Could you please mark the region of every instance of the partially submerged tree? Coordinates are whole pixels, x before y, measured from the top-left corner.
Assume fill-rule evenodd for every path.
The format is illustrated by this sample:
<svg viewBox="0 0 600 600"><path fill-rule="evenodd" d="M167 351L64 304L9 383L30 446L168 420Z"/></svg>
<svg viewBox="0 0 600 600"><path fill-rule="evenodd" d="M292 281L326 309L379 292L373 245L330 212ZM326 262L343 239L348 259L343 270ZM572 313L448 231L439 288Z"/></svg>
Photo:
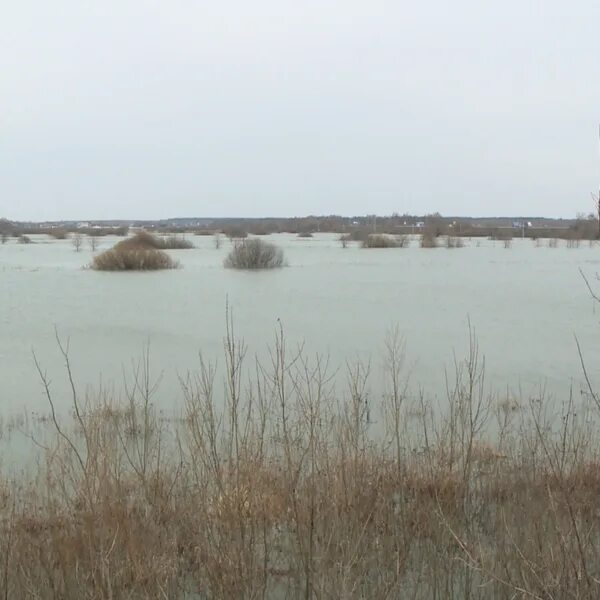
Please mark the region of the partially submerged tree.
<svg viewBox="0 0 600 600"><path fill-rule="evenodd" d="M75 233L72 238L72 244L76 252L79 252L82 246L83 242L83 238L81 234L79 233Z"/></svg>

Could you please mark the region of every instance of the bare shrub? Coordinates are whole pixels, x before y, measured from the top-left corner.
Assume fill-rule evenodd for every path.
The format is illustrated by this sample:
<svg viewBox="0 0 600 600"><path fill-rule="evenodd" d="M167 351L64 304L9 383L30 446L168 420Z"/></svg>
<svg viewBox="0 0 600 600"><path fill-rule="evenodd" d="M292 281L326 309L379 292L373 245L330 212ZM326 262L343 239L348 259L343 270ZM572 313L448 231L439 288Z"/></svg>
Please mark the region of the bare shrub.
<svg viewBox="0 0 600 600"><path fill-rule="evenodd" d="M94 257L91 265L92 269L102 271L129 271L134 270L138 271L172 269L176 268L180 265L163 251L141 247L127 246L118 247L118 245Z"/></svg>
<svg viewBox="0 0 600 600"><path fill-rule="evenodd" d="M345 389L333 385L328 361L293 350L280 329L265 363L249 361L245 344L236 337L228 319L223 361L216 365L200 361L197 370L181 378L184 418L168 420L154 403L155 383L147 351L127 379L122 402L101 396L84 404L73 384L72 421L56 415L51 381L35 359L50 408L48 444L32 473L0 477L0 593L1 597L75 600L81 598L397 598L465 600L556 599L596 600L600 587L599 442L591 408L583 410L567 397L554 423L543 397L497 407L496 396L486 394L484 361L472 332L468 352L448 377L447 398L428 401L422 394L412 395L407 388L403 341L395 329L386 337L382 403L372 401L369 364L348 364ZM61 345L68 381L74 381L67 348ZM372 416L381 426L372 430Z"/></svg>
<svg viewBox="0 0 600 600"><path fill-rule="evenodd" d="M174 235L170 235L160 240L162 243L162 249L193 249L194 247L193 243L189 240L182 236Z"/></svg>
<svg viewBox="0 0 600 600"><path fill-rule="evenodd" d="M396 248L401 247L401 244L397 238L395 237L383 234L370 234L362 243L362 248Z"/></svg>
<svg viewBox="0 0 600 600"><path fill-rule="evenodd" d="M223 265L227 268L244 269L266 269L279 268L285 265L284 255L282 250L273 244L257 239L249 239L236 242L233 248L225 260Z"/></svg>
<svg viewBox="0 0 600 600"><path fill-rule="evenodd" d="M339 237L339 238L342 248L347 248L349 243L353 242L352 237L350 234L344 234Z"/></svg>
<svg viewBox="0 0 600 600"><path fill-rule="evenodd" d="M302 238L311 238L313 237L313 233L309 231L302 231L297 234L297 237Z"/></svg>
<svg viewBox="0 0 600 600"><path fill-rule="evenodd" d="M548 247L551 248L558 248L559 242L557 238L552 238L548 240Z"/></svg>
<svg viewBox="0 0 600 600"><path fill-rule="evenodd" d="M33 243L33 240L28 236L24 235L20 235L17 240L17 243L22 244L29 244Z"/></svg>
<svg viewBox="0 0 600 600"><path fill-rule="evenodd" d="M150 270L172 269L178 267L179 263L175 261L166 253L160 249L163 241L145 232L141 232L130 238L120 241L112 248L94 257L91 267L96 270L109 271Z"/></svg>
<svg viewBox="0 0 600 600"><path fill-rule="evenodd" d="M3 245L7 243L9 239L10 235L7 231L2 231L0 234L0 241L2 244Z"/></svg>
<svg viewBox="0 0 600 600"><path fill-rule="evenodd" d="M121 227L112 228L108 230L107 229L107 234L112 234L119 237L124 237L128 235L129 231L129 227L125 226L121 226Z"/></svg>
<svg viewBox="0 0 600 600"><path fill-rule="evenodd" d="M222 244L221 239L221 234L218 232L216 232L213 237L215 249L220 249Z"/></svg>
<svg viewBox="0 0 600 600"><path fill-rule="evenodd" d="M126 244L138 247L143 247L149 249L163 250L172 249L191 249L195 247L190 241L183 237L175 234L164 237L160 237L152 234L146 231L141 231L120 243Z"/></svg>
<svg viewBox="0 0 600 600"><path fill-rule="evenodd" d="M76 252L80 252L81 248L83 244L83 237L80 233L76 233L71 237L71 242Z"/></svg>
<svg viewBox="0 0 600 600"><path fill-rule="evenodd" d="M48 235L53 238L59 240L64 240L68 238L68 232L67 230L63 228L54 227L49 230L48 231Z"/></svg>
<svg viewBox="0 0 600 600"><path fill-rule="evenodd" d="M512 240L513 239L507 238L503 240L503 244L505 249L510 249L512 245Z"/></svg>
<svg viewBox="0 0 600 600"><path fill-rule="evenodd" d="M462 238L463 237L447 236L446 239L446 248L450 249L463 248L464 246L464 242Z"/></svg>
<svg viewBox="0 0 600 600"><path fill-rule="evenodd" d="M99 240L97 236L90 235L88 238L88 243L90 248L92 252L95 252L98 248L99 244Z"/></svg>
<svg viewBox="0 0 600 600"><path fill-rule="evenodd" d="M425 230L422 234L420 240L420 248L434 248L438 247L437 239L433 231Z"/></svg>
<svg viewBox="0 0 600 600"><path fill-rule="evenodd" d="M234 226L223 229L223 233L231 240L237 240L244 239L248 237L248 232L241 227Z"/></svg>

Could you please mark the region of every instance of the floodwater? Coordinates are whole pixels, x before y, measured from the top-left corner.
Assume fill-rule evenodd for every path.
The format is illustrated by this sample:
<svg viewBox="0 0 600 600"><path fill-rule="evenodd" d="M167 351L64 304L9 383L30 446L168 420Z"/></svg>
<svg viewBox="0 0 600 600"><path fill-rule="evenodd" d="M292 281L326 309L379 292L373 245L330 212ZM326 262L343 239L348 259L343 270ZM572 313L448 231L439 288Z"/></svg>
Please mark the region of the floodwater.
<svg viewBox="0 0 600 600"><path fill-rule="evenodd" d="M486 360L487 385L500 394L537 395L543 388L559 402L571 389L579 396L583 378L574 336L578 338L593 379L600 359L600 318L578 269L593 278L600 269L600 246L583 243L579 248L549 247L547 241L515 240L507 250L502 242L472 239L462 249L421 249L415 240L409 249L362 249L354 245L342 249L336 235L316 234L311 240L289 235L272 235L265 238L283 247L289 266L276 271L242 272L223 268L222 263L231 245L226 239L218 250L211 237L190 236L197 249L171 252L182 263L180 270L149 273L101 273L85 269L93 254L86 245L77 253L69 242L33 236L34 244L22 246L11 240L0 248L0 416L48 409L32 355L33 350L52 381L51 387L59 408L68 406L67 380L54 332L71 341L69 352L78 389L112 387L118 394L124 374L149 342L154 375L163 377L158 400L165 409L181 405L177 376L197 367L199 351L208 360L222 359L226 301L232 309L237 334L246 340L249 356L264 355L281 323L290 344L304 343L305 352L327 354L333 369L358 358L371 361L375 389L380 380L385 334L397 325L406 343L405 372L413 389L422 388L431 399L444 395L446 372L452 373L454 359L466 356L470 322ZM117 238L101 238L99 251L110 247Z"/></svg>

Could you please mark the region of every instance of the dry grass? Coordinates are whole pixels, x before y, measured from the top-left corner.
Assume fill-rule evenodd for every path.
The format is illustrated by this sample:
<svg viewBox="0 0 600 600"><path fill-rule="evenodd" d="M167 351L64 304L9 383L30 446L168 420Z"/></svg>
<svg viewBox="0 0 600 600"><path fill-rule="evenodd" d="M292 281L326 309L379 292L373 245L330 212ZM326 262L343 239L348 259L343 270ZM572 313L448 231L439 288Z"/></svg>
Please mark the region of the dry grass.
<svg viewBox="0 0 600 600"><path fill-rule="evenodd" d="M230 268L250 270L268 269L279 268L285 266L285 261L283 251L273 244L257 239L249 239L236 242L233 248L225 259L224 264L225 268Z"/></svg>
<svg viewBox="0 0 600 600"><path fill-rule="evenodd" d="M379 404L369 400L369 367L359 364L348 367L348 389L336 391L325 361L292 351L281 332L277 335L268 364L247 364L245 345L235 337L228 322L223 372L204 362L181 381L184 408L182 418L167 423L153 405L154 382L147 353L130 378L121 405L99 401L83 406L75 389L72 398L74 424L56 418L44 460L30 479L0 479L0 598L76 599L83 598L395 598L479 600L598 598L600 575L600 447L591 415L569 400L553 424L540 399L522 402L527 411L494 413L494 406L485 393L482 363L473 337L467 359L458 364L445 407L436 403L436 416L423 396L410 397L403 379L401 339L392 334L386 341L386 392ZM50 384L40 366L43 386L54 409ZM494 437L485 432L491 419L496 419ZM61 347L70 378L69 354Z"/></svg>

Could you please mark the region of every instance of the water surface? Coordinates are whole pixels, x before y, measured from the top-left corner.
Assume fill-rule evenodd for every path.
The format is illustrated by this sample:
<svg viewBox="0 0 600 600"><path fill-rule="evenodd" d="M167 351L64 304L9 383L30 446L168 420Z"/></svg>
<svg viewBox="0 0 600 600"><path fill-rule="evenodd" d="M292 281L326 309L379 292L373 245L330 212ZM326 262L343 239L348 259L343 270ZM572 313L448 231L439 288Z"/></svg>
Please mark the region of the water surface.
<svg viewBox="0 0 600 600"><path fill-rule="evenodd" d="M69 242L34 236L35 244L20 245L12 241L0 247L0 414L5 416L24 411L44 411L47 406L31 355L33 349L51 377L58 402L66 405L68 395L62 360L55 341L55 329L70 342L70 353L78 387L105 385L120 390L123 372L149 341L155 373L164 373L158 401L165 407L177 406L181 399L176 376L197 367L199 351L208 359L221 358L226 300L233 309L237 333L246 339L249 354L263 354L281 322L291 343L305 342L306 351L327 354L335 367L359 358L372 360L374 385L378 385L385 333L397 324L406 342L406 369L414 388L422 386L430 397L444 395L446 370L452 370L453 356L464 357L468 347L468 323L473 327L486 360L487 382L499 393L537 394L541 387L560 401L572 385L578 395L582 378L574 336L578 336L593 377L600 358L600 321L578 269L593 277L600 265L600 247L583 244L578 248L537 246L530 240L515 240L509 250L500 242L471 239L463 249L420 249L415 241L408 249L378 249L342 248L335 235L319 234L309 240L290 235L273 235L265 238L283 247L290 266L277 271L245 272L224 269L222 264L231 244L227 241L217 250L211 237L190 236L197 249L171 252L182 262L180 270L149 273L100 273L85 269L93 254L86 246L77 253ZM99 250L112 246L117 238L102 238Z"/></svg>

